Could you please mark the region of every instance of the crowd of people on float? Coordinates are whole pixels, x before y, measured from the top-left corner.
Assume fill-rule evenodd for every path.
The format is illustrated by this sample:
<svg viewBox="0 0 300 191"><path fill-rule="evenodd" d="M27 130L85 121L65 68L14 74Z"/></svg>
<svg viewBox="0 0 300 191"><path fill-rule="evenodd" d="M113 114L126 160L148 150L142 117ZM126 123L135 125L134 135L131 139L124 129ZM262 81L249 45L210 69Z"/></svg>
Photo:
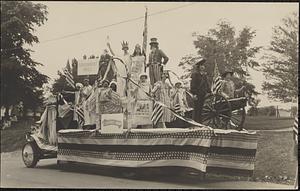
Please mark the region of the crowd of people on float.
<svg viewBox="0 0 300 191"><path fill-rule="evenodd" d="M208 82L207 75L205 68L206 60L202 59L196 63L191 75L190 93L195 105L189 106L187 100L187 92L182 86L182 82L177 81L173 85L170 79L169 73L164 71L164 65L168 64L169 57L159 48L159 44L156 38L151 38L150 47L150 52L146 62L146 56L139 44L136 45L132 54L129 53L129 46L128 42L121 42L123 54L119 55L115 54L109 42L107 43L108 49L104 49L103 53L100 57L98 74L98 78L92 88L88 78L84 80L84 84L76 84L77 91L75 93L75 104L81 103L85 109L84 110L86 124L100 123L90 115L123 112L135 119L136 107L139 102L147 102L151 105L150 110L153 109L153 100L159 101L168 107L163 107L163 114L156 127L166 128L166 123L176 120L176 118L168 108L172 109L184 117L186 111L193 107L193 119L197 122L202 122L202 110L206 94L211 92ZM240 90L235 90L234 84L231 79L233 71L225 71L223 75L224 80L221 93L227 98L233 98L235 92ZM147 127L151 126L150 113L146 121L135 120L134 124L130 124L136 127ZM97 93L96 100L92 101L86 101L92 93ZM99 107L95 109L95 103L99 103ZM147 67L149 75L145 72ZM75 113L74 120L78 117ZM121 60L111 58L120 58Z"/></svg>

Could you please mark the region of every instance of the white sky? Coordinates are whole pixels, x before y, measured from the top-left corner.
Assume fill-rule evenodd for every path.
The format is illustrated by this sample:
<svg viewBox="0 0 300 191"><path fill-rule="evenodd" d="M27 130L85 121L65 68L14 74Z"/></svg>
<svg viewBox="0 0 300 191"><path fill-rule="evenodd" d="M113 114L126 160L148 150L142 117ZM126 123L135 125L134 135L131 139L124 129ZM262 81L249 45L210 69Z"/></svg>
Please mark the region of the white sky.
<svg viewBox="0 0 300 191"><path fill-rule="evenodd" d="M187 54L196 53L193 43L192 33L197 31L205 35L209 29L215 27L217 22L221 19L225 19L230 22L238 31L245 26L251 26L257 33L253 41L253 45L258 46L268 46L271 39L272 31L272 27L280 24L282 18L294 11L298 11L299 3L240 3L200 2L184 8L153 16L148 18L148 42L151 37L157 37L161 48L170 58L166 67L180 74L181 72L177 66L181 58ZM143 16L146 4L148 8L148 14L184 5L189 3L180 3L174 2L170 3L162 2L157 3L151 2L125 2L123 3L117 2L40 2L48 6L48 21L42 26L36 29L36 34L41 42L74 33L83 31L137 17ZM57 78L57 70L61 70L65 65L67 60L74 58L80 59L85 53L88 57L92 54L96 55L100 55L106 46L106 36L109 35L112 47L116 53L121 53L121 47L120 43L123 39L129 42L130 49L131 53L136 43L142 44L142 36L144 19L126 23L64 39L32 45L35 52L31 54L35 60L44 64L44 66L37 68L43 73L47 75L51 78ZM260 91L264 77L261 72L251 71L252 82L256 85L258 91ZM261 95L262 102L260 105L268 105L274 103L269 101L265 95Z"/></svg>

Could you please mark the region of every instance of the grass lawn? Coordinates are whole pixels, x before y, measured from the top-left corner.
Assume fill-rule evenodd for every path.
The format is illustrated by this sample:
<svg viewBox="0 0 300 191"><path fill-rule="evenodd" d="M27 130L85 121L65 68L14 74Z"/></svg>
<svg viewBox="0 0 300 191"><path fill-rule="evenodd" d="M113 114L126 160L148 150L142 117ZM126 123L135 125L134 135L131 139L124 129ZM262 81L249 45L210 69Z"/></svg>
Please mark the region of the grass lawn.
<svg viewBox="0 0 300 191"><path fill-rule="evenodd" d="M250 130L272 130L277 129L288 128L292 127L294 122L294 118L280 118L264 116L254 116L256 117L250 116L246 116L245 124L244 125L245 129Z"/></svg>
<svg viewBox="0 0 300 191"><path fill-rule="evenodd" d="M261 178L268 176L272 179L278 179L281 175L282 177L286 176L289 179L293 180L295 177L295 173L298 163L296 156L293 155L294 149L293 150L294 142L292 135L292 132L260 132L260 137L258 141L258 147L256 155L255 169L254 173L254 177Z"/></svg>
<svg viewBox="0 0 300 191"><path fill-rule="evenodd" d="M11 127L4 130L1 130L1 152L8 152L15 151L21 149L26 142L25 137L25 133L29 131L31 126L32 121L30 120L25 120L27 121L23 121L17 122L18 123L12 125Z"/></svg>

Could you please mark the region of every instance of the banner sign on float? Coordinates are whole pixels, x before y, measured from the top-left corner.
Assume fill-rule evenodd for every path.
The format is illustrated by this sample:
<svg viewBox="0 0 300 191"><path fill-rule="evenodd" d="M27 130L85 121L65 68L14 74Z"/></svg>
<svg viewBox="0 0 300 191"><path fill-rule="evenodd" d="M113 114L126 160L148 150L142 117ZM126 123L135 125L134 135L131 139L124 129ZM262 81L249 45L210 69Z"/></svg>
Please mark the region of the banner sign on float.
<svg viewBox="0 0 300 191"><path fill-rule="evenodd" d="M91 59L79 60L78 63L78 70L77 74L78 76L83 75L96 75L98 71L99 64L99 60L101 59L98 58L94 58L96 59Z"/></svg>
<svg viewBox="0 0 300 191"><path fill-rule="evenodd" d="M123 117L124 119L123 113L116 113L114 114L102 114L101 117L101 133L105 134L109 134L113 133L118 134L122 134L123 132Z"/></svg>

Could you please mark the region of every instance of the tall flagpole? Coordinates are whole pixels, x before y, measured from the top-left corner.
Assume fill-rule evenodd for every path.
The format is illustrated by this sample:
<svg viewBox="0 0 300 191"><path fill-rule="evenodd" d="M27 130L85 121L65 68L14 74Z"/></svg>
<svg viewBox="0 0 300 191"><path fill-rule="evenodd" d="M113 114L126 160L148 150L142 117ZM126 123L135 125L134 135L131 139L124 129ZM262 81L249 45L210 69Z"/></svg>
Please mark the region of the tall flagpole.
<svg viewBox="0 0 300 191"><path fill-rule="evenodd" d="M143 38L143 45L142 49L144 50L142 50L145 56L144 67L144 72L146 72L146 68L147 56L147 43L148 29L147 25L148 15L148 9L146 5L145 19L144 22Z"/></svg>

